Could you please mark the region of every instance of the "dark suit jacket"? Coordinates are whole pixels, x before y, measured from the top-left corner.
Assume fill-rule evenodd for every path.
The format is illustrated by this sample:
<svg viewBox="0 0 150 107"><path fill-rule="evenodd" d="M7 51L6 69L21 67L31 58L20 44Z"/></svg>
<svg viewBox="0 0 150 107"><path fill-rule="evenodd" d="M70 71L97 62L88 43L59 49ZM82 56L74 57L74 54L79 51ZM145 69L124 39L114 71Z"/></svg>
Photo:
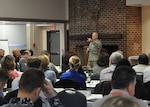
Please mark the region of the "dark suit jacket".
<svg viewBox="0 0 150 107"><path fill-rule="evenodd" d="M7 102L4 98L0 97L0 106L7 103Z"/></svg>

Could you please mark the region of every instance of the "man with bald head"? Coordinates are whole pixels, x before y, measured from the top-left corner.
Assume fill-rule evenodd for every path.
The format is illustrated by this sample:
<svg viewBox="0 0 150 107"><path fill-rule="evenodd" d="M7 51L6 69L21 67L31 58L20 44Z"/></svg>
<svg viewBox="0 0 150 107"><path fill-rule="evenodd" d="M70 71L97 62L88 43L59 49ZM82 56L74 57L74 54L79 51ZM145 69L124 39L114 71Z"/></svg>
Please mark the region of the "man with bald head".
<svg viewBox="0 0 150 107"><path fill-rule="evenodd" d="M92 34L92 38L87 38L87 42L89 42L90 43L88 48L87 49L88 54L89 52L88 61L88 65L91 69L92 68L95 66L100 54L101 48L102 48L102 44L100 40L98 38L98 33L97 32L93 32Z"/></svg>
<svg viewBox="0 0 150 107"><path fill-rule="evenodd" d="M14 49L12 52L13 55L15 59L16 67L16 68L14 69L19 70L19 64L18 66L19 62L20 58L21 58L21 54L19 49Z"/></svg>

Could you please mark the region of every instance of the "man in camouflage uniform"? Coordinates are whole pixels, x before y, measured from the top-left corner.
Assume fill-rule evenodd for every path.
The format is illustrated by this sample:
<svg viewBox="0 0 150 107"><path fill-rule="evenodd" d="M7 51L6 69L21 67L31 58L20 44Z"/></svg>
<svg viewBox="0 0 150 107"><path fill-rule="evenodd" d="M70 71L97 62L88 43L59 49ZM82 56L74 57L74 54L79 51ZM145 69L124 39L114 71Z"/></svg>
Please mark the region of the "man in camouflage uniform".
<svg viewBox="0 0 150 107"><path fill-rule="evenodd" d="M92 34L92 38L87 38L87 42L90 42L88 49L87 47L87 52L89 52L88 61L88 65L91 69L92 68L96 65L96 63L99 57L102 46L102 44L100 40L98 38L98 33L97 32L93 32Z"/></svg>

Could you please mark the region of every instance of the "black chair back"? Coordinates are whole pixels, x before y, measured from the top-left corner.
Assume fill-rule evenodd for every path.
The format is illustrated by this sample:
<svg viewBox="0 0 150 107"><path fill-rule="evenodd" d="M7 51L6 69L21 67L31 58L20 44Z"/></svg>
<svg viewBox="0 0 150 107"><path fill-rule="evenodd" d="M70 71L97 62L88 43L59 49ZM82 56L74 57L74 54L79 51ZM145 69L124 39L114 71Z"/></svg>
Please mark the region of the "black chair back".
<svg viewBox="0 0 150 107"><path fill-rule="evenodd" d="M66 90L59 92L57 95L60 100L65 107L87 107L87 103L86 98L83 94L75 90L67 89Z"/></svg>
<svg viewBox="0 0 150 107"><path fill-rule="evenodd" d="M99 94L108 95L110 92L112 88L111 87L111 81L105 81L101 83L98 83L94 89L94 94Z"/></svg>

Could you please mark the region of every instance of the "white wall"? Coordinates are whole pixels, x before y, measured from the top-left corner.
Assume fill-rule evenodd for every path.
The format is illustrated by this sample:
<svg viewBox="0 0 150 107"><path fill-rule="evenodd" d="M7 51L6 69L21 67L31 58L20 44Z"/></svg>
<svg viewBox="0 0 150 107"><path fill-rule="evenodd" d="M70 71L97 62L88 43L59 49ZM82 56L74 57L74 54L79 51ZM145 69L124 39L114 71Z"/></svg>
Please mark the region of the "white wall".
<svg viewBox="0 0 150 107"><path fill-rule="evenodd" d="M60 24L56 26L56 29L60 31L60 65L62 65L62 57L65 51L65 43L63 42L65 42L64 38L65 40L66 29L66 25L64 24Z"/></svg>
<svg viewBox="0 0 150 107"><path fill-rule="evenodd" d="M68 20L68 0L0 0L0 18L4 18L2 17L9 18L21 18L36 19L40 19L57 20Z"/></svg>
<svg viewBox="0 0 150 107"><path fill-rule="evenodd" d="M47 31L51 30L50 29L50 27L37 27L42 30L39 30L42 32L37 33L39 34L35 36L38 36L36 37L36 41L40 41L35 43L38 44L39 44L40 47L37 48L41 51L42 50L46 50L47 48ZM65 39L66 29L66 25L62 23L58 23L60 24L56 24L55 30L59 30L60 32L60 66L62 63L62 56L65 50L65 45L64 41L65 43L64 37ZM41 42L41 47L40 45L39 42L40 44ZM42 35L39 35L40 33Z"/></svg>
<svg viewBox="0 0 150 107"><path fill-rule="evenodd" d="M150 6L143 6L142 9L142 52L145 53L150 52L150 13L149 15L150 11Z"/></svg>
<svg viewBox="0 0 150 107"><path fill-rule="evenodd" d="M8 39L9 47L10 54L12 54L11 51L12 53L12 49L17 49L15 48L20 49L25 49L26 47L26 25L0 25L0 39Z"/></svg>
<svg viewBox="0 0 150 107"><path fill-rule="evenodd" d="M35 25L37 24L31 23L31 24L24 25L26 24L20 25L0 25L0 39L8 39L9 45L10 54L13 54L11 53L13 49L32 49L34 51L34 55L39 55L41 51L42 50L46 50L47 48L47 30L50 30L50 27L40 27ZM62 63L62 59L61 57L64 51L65 45L64 41L65 36L66 28L65 24L64 24L58 23L60 24L56 24L56 30L59 30L60 32L60 64ZM33 43L35 43L35 47L34 48Z"/></svg>
<svg viewBox="0 0 150 107"><path fill-rule="evenodd" d="M26 33L27 31L27 37L26 35L27 39L27 49L32 49L34 53L34 55L38 56L40 54L41 50L43 50L43 44L45 47L46 42L44 44L43 40L43 36L42 31L43 33L43 28L42 27L38 27L34 25L36 24L28 24L27 29ZM33 46L33 43L35 43L35 46ZM44 39L46 40L45 37ZM44 50L45 49L47 48L44 48Z"/></svg>

